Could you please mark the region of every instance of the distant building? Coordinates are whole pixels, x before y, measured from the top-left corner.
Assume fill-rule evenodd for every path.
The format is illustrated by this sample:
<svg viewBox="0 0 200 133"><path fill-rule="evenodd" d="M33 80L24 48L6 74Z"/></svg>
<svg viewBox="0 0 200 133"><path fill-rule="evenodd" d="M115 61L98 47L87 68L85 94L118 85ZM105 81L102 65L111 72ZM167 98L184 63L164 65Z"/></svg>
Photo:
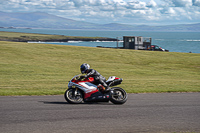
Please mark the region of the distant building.
<svg viewBox="0 0 200 133"><path fill-rule="evenodd" d="M140 50L144 50L148 49L151 45L151 40L153 40L149 37L135 36L123 36L123 48L126 49L131 49Z"/></svg>

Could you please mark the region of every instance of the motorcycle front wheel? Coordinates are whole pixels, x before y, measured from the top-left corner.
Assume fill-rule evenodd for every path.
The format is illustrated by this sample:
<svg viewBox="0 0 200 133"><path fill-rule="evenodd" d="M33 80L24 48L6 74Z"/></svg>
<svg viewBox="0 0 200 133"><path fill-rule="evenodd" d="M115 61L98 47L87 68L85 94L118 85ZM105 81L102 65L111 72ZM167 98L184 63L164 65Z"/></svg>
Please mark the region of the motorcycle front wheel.
<svg viewBox="0 0 200 133"><path fill-rule="evenodd" d="M77 90L72 88L70 88L67 90L66 91L64 95L65 98L68 103L74 104L78 104L83 102L83 96L82 92L78 89Z"/></svg>
<svg viewBox="0 0 200 133"><path fill-rule="evenodd" d="M110 94L111 95L110 100L112 103L117 104L124 104L127 100L127 96L128 98L126 91L119 87L113 87Z"/></svg>

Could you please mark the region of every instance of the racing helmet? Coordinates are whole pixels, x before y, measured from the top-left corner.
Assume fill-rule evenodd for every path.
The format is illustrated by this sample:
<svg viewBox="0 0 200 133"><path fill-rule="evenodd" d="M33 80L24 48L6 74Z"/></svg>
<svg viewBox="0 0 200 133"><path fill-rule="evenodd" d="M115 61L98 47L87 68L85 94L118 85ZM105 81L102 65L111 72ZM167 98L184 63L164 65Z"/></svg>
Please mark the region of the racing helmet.
<svg viewBox="0 0 200 133"><path fill-rule="evenodd" d="M80 68L82 74L85 73L89 68L90 70L90 65L86 63L85 63L81 65Z"/></svg>

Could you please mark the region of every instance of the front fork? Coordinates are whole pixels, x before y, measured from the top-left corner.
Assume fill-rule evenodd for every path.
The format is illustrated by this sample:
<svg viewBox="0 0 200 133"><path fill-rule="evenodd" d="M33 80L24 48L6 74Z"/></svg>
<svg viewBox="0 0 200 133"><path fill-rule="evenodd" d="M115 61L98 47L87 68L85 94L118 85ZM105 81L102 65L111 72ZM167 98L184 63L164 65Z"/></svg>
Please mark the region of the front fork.
<svg viewBox="0 0 200 133"><path fill-rule="evenodd" d="M79 89L77 87L73 89L72 96L75 97L81 96L80 91L78 91Z"/></svg>

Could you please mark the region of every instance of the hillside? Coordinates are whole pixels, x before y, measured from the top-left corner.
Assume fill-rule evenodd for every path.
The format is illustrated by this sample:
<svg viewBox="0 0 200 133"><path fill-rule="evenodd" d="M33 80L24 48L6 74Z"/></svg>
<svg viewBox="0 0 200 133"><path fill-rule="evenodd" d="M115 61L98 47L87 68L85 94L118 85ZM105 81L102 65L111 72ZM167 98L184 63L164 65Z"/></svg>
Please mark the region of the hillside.
<svg viewBox="0 0 200 133"><path fill-rule="evenodd" d="M10 13L0 12L0 27L20 27L39 28L44 28L65 29L76 29L89 28L93 28L97 26L97 24L88 23L80 21L77 21L70 19L60 17L45 13L41 12L22 13Z"/></svg>
<svg viewBox="0 0 200 133"><path fill-rule="evenodd" d="M170 25L160 26L140 25L131 25L115 23L105 24L100 24L90 23L82 21L78 21L70 19L60 17L42 12L21 13L14 13L0 12L0 27L2 28L6 27L27 28L40 28L61 29L79 29L100 30L122 30L143 31L172 31L195 32L200 32L200 23L194 24L190 24Z"/></svg>
<svg viewBox="0 0 200 133"><path fill-rule="evenodd" d="M20 42L10 42L0 41L0 95L48 95L63 94L67 88L68 81L75 75L80 74L80 65L83 63L89 63L91 67L99 71L104 76L107 78L114 75L124 79L120 86L123 88L129 93L176 92L200 92L200 54L186 53L161 52L145 51L140 51L124 49L110 49L86 47L70 46L43 44L32 44Z"/></svg>

